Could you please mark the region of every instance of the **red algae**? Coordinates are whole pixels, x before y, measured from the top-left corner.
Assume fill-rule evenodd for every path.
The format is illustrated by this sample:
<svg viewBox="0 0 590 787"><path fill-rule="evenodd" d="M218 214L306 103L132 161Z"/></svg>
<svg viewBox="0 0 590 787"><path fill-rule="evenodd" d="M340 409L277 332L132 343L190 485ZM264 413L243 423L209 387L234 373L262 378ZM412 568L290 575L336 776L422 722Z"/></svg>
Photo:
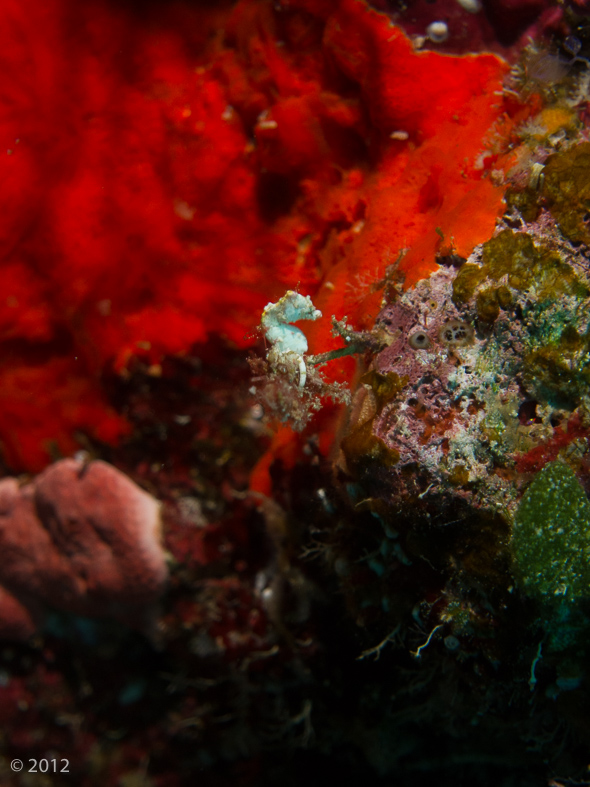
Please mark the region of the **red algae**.
<svg viewBox="0 0 590 787"><path fill-rule="evenodd" d="M564 450L581 440L587 440L590 433L588 427L581 423L578 416L574 415L566 424L564 429L559 425L555 428L550 439L526 452L516 456L516 469L519 474L536 473L543 469L548 463L556 461Z"/></svg>
<svg viewBox="0 0 590 787"><path fill-rule="evenodd" d="M481 155L484 135L504 110L496 92L508 66L494 55L454 57L413 52L409 38L359 0L274 5L266 0L249 0L212 7L180 3L141 10L99 2L80 4L67 0L4 2L1 16L6 37L1 60L5 86L0 101L3 188L0 233L4 287L0 310L2 416L0 430L5 459L13 469L40 470L52 456L72 452L78 431L115 444L130 427L110 406L101 380L108 371L123 373L134 356L156 365L167 355L185 354L214 333L236 347L251 346L264 303L295 285L314 295L327 316L347 314L355 327L370 326L381 300L369 284L381 278L402 248L410 248L400 267L410 284L432 271L436 253L466 254L491 233L503 195L488 177L496 152ZM329 349L327 321L309 332L313 351Z"/></svg>

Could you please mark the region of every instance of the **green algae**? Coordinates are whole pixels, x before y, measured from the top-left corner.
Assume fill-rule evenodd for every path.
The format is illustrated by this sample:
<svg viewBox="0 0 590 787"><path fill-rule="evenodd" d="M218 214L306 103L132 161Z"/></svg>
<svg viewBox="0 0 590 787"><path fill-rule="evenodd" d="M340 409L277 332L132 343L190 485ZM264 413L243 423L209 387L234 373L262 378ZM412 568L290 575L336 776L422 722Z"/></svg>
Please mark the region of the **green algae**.
<svg viewBox="0 0 590 787"><path fill-rule="evenodd" d="M499 315L501 309L506 310L512 306L513 300L510 288L504 285L496 287L491 287L481 290L476 297L476 312L479 320L484 323L493 323Z"/></svg>
<svg viewBox="0 0 590 787"><path fill-rule="evenodd" d="M512 310L519 304L517 322L524 329L519 339L522 343L522 368L522 378L528 390L540 401L559 407L575 408L587 393L590 382L590 333L586 326L590 290L571 265L564 261L557 252L540 243L535 243L530 235L505 229L482 246L482 265L465 264L453 282L453 300L460 308L473 300L480 327L493 325L502 311ZM501 341L496 348L498 354L502 352Z"/></svg>
<svg viewBox="0 0 590 787"><path fill-rule="evenodd" d="M511 287L517 290L528 289L534 280L534 275L539 262L539 254L530 236L524 233L516 233L511 230L505 230L484 244L482 257L484 269L492 280L497 281L506 276Z"/></svg>
<svg viewBox="0 0 590 787"><path fill-rule="evenodd" d="M523 366L523 379L528 388L539 398L557 407L575 408L587 392L590 385L590 363L588 359L588 345L586 340L580 350L572 349L562 340L554 345L538 348L525 355Z"/></svg>
<svg viewBox="0 0 590 787"><path fill-rule="evenodd" d="M587 319L587 299L558 298L554 300L531 301L525 311L528 330L523 356L523 381L532 394L555 407L576 408L587 393L590 382L590 333L585 326Z"/></svg>
<svg viewBox="0 0 590 787"><path fill-rule="evenodd" d="M528 234L515 232L511 230L504 230L483 245L481 266L469 263L461 268L453 284L453 301L459 306L466 304L473 296L478 286L487 280L498 283L506 276L510 288L519 291L534 289L538 299L554 298L558 295L572 295L579 298L588 297L590 291L580 280L570 265L564 262L558 254L540 245L536 245ZM480 317L486 321L497 311L494 302L501 308L508 308L512 300L509 288L504 284L478 292Z"/></svg>
<svg viewBox="0 0 590 787"><path fill-rule="evenodd" d="M453 302L458 306L464 305L470 301L476 289L486 278L487 273L482 266L471 263L467 263L462 266L453 282Z"/></svg>
<svg viewBox="0 0 590 787"><path fill-rule="evenodd" d="M514 209L518 211L522 217L527 222L533 222L537 217L540 209L539 202L539 192L534 188L528 187L523 190L512 188L507 191L505 195L506 204L509 212Z"/></svg>
<svg viewBox="0 0 590 787"><path fill-rule="evenodd" d="M536 476L525 493L517 510L512 535L512 548L516 569L522 588L528 595L541 601L567 598L570 602L590 596L590 502L571 468L559 460L548 464Z"/></svg>
<svg viewBox="0 0 590 787"><path fill-rule="evenodd" d="M548 158L543 173L543 182L542 195L558 223L563 234L573 242L590 243L590 143L586 142L562 152L556 153Z"/></svg>
<svg viewBox="0 0 590 787"><path fill-rule="evenodd" d="M517 233L510 230L505 230L484 244L482 252L482 265L465 264L460 270L453 284L453 300L456 305L462 305L471 300L477 287L485 281L498 282L506 276L510 287L517 290L528 289L539 276L543 253L534 244L531 237L524 233Z"/></svg>
<svg viewBox="0 0 590 787"><path fill-rule="evenodd" d="M524 189L508 188L505 198L509 210L516 208L526 222L531 222L536 219L542 206L548 207L558 224L564 236L574 243L590 243L590 143L584 142L569 149L552 154L547 160L543 169L540 190L530 186Z"/></svg>
<svg viewBox="0 0 590 787"><path fill-rule="evenodd" d="M557 668L558 676L556 693L563 689L566 679L581 675L583 671L583 646L588 631L587 603L590 596L590 502L571 468L562 462L555 461L548 464L537 475L525 493L517 510L511 542L516 576L524 592L539 603L540 622L545 632L547 653L569 653L569 661L560 662Z"/></svg>
<svg viewBox="0 0 590 787"><path fill-rule="evenodd" d="M497 296L497 292L495 288L488 288L479 292L476 299L476 310L479 319L486 323L493 323L499 315L500 309L500 304Z"/></svg>
<svg viewBox="0 0 590 787"><path fill-rule="evenodd" d="M373 369L362 376L360 382L371 387L375 400L377 411L380 412L386 404L394 398L407 384L408 380L394 372L386 374L381 374Z"/></svg>

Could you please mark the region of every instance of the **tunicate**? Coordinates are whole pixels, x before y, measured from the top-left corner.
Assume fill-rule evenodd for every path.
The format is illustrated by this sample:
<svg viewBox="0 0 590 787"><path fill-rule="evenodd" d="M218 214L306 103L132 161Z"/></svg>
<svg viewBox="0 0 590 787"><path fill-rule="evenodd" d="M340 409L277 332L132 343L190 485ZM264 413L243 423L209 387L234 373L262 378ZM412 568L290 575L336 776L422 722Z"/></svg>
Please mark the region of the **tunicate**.
<svg viewBox="0 0 590 787"><path fill-rule="evenodd" d="M430 340L427 334L423 331L418 330L409 337L408 342L411 347L416 350L423 349L428 349L431 344Z"/></svg>

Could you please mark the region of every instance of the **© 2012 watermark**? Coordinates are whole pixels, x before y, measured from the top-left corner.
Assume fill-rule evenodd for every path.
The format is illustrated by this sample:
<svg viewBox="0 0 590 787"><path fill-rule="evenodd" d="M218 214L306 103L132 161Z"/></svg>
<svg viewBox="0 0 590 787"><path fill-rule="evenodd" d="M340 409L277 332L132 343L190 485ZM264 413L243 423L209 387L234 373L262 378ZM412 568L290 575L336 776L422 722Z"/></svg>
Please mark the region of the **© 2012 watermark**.
<svg viewBox="0 0 590 787"><path fill-rule="evenodd" d="M69 760L64 758L58 759L46 759L29 759L24 761L19 759L13 759L10 764L11 769L15 772L19 772L24 770L29 773L45 773L49 772L60 773L69 773Z"/></svg>

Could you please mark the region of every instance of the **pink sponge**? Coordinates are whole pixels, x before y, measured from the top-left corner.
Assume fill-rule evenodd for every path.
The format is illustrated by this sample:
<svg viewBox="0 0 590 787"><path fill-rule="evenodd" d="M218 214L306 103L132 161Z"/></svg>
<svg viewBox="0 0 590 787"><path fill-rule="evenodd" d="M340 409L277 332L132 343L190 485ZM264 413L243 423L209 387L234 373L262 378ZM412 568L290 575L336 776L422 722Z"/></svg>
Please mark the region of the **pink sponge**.
<svg viewBox="0 0 590 787"><path fill-rule="evenodd" d="M150 608L162 592L167 578L167 569L160 541L160 510L158 501L113 467L101 461L85 462L66 458L55 463L30 482L21 486L15 478L4 478L0 483L0 636L19 639L32 634L48 608L93 616L111 616L134 625L144 625Z"/></svg>

